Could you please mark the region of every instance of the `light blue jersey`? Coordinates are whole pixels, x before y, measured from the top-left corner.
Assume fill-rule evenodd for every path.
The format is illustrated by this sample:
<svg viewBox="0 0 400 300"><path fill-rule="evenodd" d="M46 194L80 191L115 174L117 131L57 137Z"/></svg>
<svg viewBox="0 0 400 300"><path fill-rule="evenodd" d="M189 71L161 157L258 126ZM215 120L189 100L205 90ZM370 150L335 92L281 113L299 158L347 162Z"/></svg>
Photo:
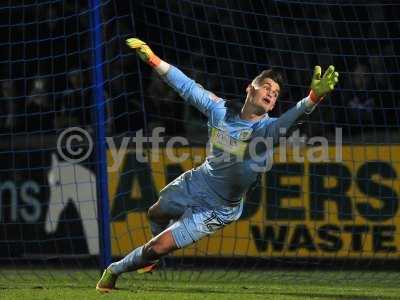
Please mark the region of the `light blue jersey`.
<svg viewBox="0 0 400 300"><path fill-rule="evenodd" d="M207 91L176 68L171 65L169 69L163 76L164 80L187 102L195 107L208 117L208 121L210 141L210 151L204 163L199 167L185 172L162 189L159 194L158 204L160 211L175 221L165 229L160 224L150 221L152 233L156 237L166 231L170 231L177 247L183 248L219 230L240 218L243 210L243 201L244 195L262 172L272 163L272 145L278 142L281 135L285 135L289 129L301 115L312 111L307 98L300 101L292 108L278 118L271 118L266 114L264 118L254 122L244 120L236 113L226 107L226 101ZM109 269L117 275L144 263L142 252L144 245L134 250L123 259L111 265ZM259 143L252 143L258 139Z"/></svg>
<svg viewBox="0 0 400 300"><path fill-rule="evenodd" d="M171 66L167 73L163 76L165 81L189 104L193 105L208 117L210 144L211 149L205 161L199 168L191 170L192 178L198 178L199 185L206 183L207 187L199 187L209 192L211 197L220 199L224 202L230 204L238 203L246 192L256 180L260 172L264 171L272 158L272 148L268 146L278 141L280 136L285 134L295 121L307 111L306 98L300 101L292 108L277 118L270 118L267 113L264 118L255 122L248 121L241 119L239 115L234 113L225 106L225 101L206 90L175 67ZM250 147L251 141L256 139L260 142L252 143L257 147ZM255 149L252 153L250 148Z"/></svg>
<svg viewBox="0 0 400 300"><path fill-rule="evenodd" d="M205 90L172 65L163 78L187 102L197 108L208 117L208 121L210 140L210 152L201 166L183 173L160 191L158 201L160 210L176 221L165 230L170 230L178 249L189 245L239 219L243 209L243 196L272 159L272 145L278 141L303 113L310 113L306 103L307 99L303 99L279 118L271 118L266 114L264 118L255 122L245 121L225 106L226 101ZM122 260L112 265L112 270L118 274L134 265L138 265L136 261L140 255L141 248L133 251ZM154 236L161 234L164 229L154 223L151 230ZM252 142L257 139L262 140L270 139L270 143L256 143L252 153Z"/></svg>

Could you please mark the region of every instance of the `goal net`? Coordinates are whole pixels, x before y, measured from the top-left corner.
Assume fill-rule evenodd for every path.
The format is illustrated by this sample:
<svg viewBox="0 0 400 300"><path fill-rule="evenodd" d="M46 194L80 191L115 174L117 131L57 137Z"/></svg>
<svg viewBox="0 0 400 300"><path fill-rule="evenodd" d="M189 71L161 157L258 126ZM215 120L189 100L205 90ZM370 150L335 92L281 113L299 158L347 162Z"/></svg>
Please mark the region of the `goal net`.
<svg viewBox="0 0 400 300"><path fill-rule="evenodd" d="M313 67L334 65L340 74L338 87L310 115L303 118L282 147L275 151L273 168L264 175L246 199L242 217L219 232L167 257L165 270L159 272L160 276L179 276L189 269L198 277L205 268L216 268L215 278L233 278L242 271L276 269L317 270L336 269L344 272L350 268L372 270L397 268L400 243L398 208L400 192L399 75L398 39L400 6L394 1L227 1L206 0L128 1L107 0L84 5L79 1L14 1L0 4L0 61L1 105L0 260L8 268L0 269L0 276L8 277L11 269L43 267L85 271L85 267L96 268L122 257L152 237L146 211L157 199L160 190L183 172L201 164L205 157L208 137L207 120L201 113L190 107L125 45L125 38L136 36L147 42L157 54L221 98L233 101L245 101L247 84L264 69L275 68L281 71L285 80L283 91L271 116L277 117L308 94ZM134 137L152 137L161 127L163 140L157 150L151 143L138 144ZM378 273L368 273L353 275L385 280ZM293 276L303 276L307 280L307 273L293 272ZM178 137L188 143L170 143ZM138 151L145 159L138 159Z"/></svg>

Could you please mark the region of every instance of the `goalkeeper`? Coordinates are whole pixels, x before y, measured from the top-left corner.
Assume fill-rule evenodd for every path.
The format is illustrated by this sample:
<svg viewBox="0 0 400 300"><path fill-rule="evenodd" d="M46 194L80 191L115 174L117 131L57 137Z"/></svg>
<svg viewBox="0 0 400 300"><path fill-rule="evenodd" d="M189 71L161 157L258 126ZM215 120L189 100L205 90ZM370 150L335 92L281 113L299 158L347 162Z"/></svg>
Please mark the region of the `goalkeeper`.
<svg viewBox="0 0 400 300"><path fill-rule="evenodd" d="M125 272L142 269L148 271L155 267L160 258L177 249L185 247L218 230L239 218L242 212L244 195L256 180L262 167L271 162L271 151L264 142L256 146L257 159L250 155L249 146L252 139L257 138L272 139L274 144L304 114L311 113L318 102L333 90L338 80L338 74L331 65L321 78L321 67L315 66L309 95L278 118L270 118L267 113L274 108L282 87L282 76L272 69L260 73L246 88L246 99L240 110L230 108L229 102L204 89L176 68L155 55L146 43L136 38L131 38L127 40L128 46L136 51L140 58L154 69L163 79L170 86L189 104L193 105L208 117L211 147L211 153L200 167L185 172L160 191L159 199L148 211L153 238L145 244L135 249L120 261L111 264L104 272L96 287L101 292L107 292L115 288L115 282L119 275ZM170 226L170 220L176 221Z"/></svg>

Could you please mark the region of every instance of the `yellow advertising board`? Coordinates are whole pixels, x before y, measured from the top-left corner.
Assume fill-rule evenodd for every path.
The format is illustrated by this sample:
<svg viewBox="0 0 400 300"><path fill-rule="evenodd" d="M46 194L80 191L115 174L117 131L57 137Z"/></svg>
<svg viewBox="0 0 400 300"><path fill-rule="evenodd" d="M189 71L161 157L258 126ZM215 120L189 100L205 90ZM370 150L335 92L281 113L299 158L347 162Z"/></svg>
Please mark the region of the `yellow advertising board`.
<svg viewBox="0 0 400 300"><path fill-rule="evenodd" d="M335 147L330 147L325 161L317 161L315 148L304 148L298 153L288 151L283 158L279 152L274 154L273 168L262 176L261 184L246 201L244 212L242 218L224 229L186 249L178 251L174 255L196 256L200 255L216 256L291 257L394 258L399 256L400 240L399 198L400 192L400 146L383 145L357 146L342 146L341 157L337 155ZM205 148L184 148L164 149L146 154L146 162L138 162L134 149L126 154L119 169L109 173L109 191L112 220L112 252L114 256L121 256L147 241L151 236L146 215L147 208L157 200L157 194L169 181L201 163L205 155ZM181 161L167 159L172 155L166 155L166 151L172 151ZM111 153L108 154L109 167L114 163Z"/></svg>

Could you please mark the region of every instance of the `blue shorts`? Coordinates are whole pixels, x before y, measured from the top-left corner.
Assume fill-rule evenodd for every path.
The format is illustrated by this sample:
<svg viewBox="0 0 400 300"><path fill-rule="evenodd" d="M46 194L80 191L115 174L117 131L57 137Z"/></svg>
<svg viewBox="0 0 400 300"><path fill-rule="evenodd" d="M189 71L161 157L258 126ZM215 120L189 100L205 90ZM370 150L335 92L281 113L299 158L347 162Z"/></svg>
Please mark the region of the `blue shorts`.
<svg viewBox="0 0 400 300"><path fill-rule="evenodd" d="M206 236L215 232L230 223L239 219L243 209L243 201L233 206L216 196L208 187L198 170L189 170L181 175L160 191L160 209L164 212L176 217L178 220L169 227L176 243L179 248L182 248L197 241Z"/></svg>

